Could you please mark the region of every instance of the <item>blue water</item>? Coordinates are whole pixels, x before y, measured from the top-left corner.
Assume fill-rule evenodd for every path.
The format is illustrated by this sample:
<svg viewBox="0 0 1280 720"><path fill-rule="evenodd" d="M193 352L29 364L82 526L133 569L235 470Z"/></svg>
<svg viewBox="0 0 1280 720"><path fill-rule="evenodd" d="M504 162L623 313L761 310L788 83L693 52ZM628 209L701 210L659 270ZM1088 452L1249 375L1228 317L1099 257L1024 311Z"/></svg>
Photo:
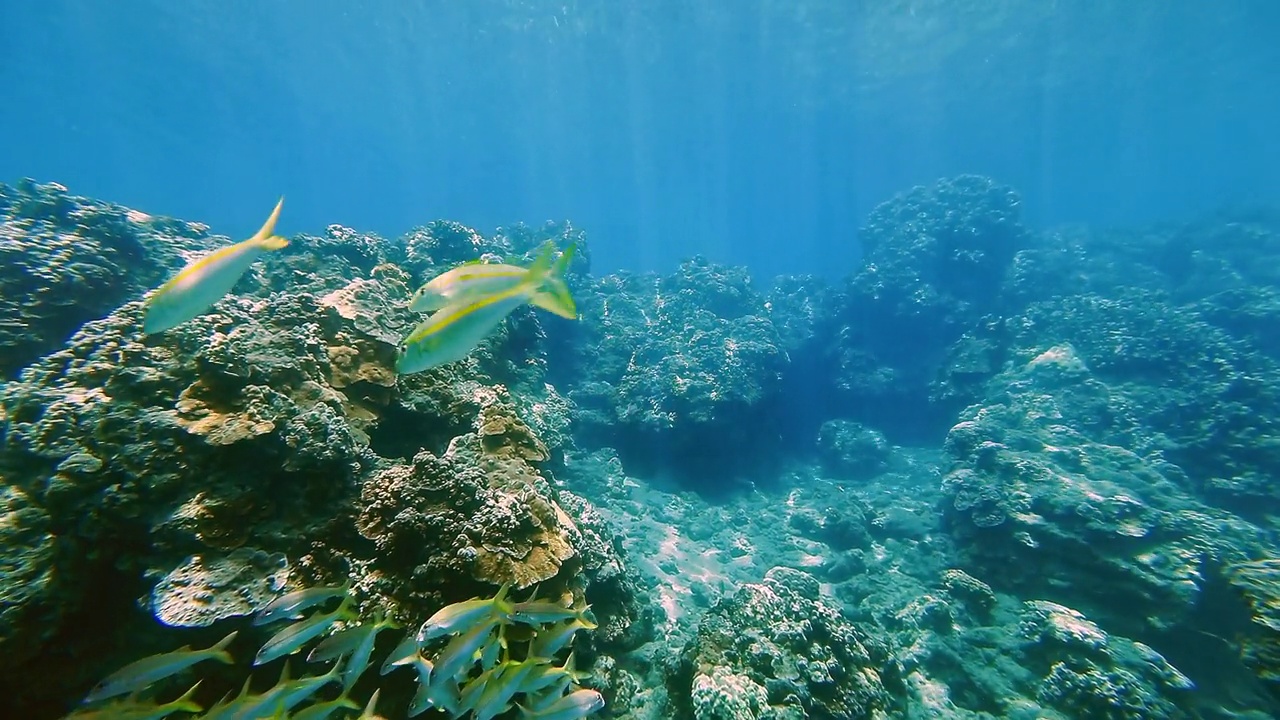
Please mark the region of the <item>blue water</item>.
<svg viewBox="0 0 1280 720"><path fill-rule="evenodd" d="M334 222L391 236L440 216L488 230L499 225L567 218L590 233L596 270L669 268L695 251L719 261L746 264L759 276L793 271L845 276L857 258L857 228L870 208L905 188L962 172L987 174L1023 193L1027 223L1132 223L1184 218L1225 205L1280 200L1280 92L1280 4L1263 0L1224 2L880 2L753 0L743 2L442 0L430 2L45 0L0 3L0 179L28 176L155 213L201 220L236 238L249 234L278 194L288 196L287 232L315 232Z"/></svg>

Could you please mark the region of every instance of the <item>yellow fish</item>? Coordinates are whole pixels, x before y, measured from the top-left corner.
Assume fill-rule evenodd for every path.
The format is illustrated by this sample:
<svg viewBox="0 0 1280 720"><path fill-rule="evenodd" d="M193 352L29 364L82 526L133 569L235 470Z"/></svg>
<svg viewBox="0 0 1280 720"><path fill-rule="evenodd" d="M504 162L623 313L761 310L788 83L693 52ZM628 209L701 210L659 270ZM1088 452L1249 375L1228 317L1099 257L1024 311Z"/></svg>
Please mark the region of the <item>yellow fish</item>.
<svg viewBox="0 0 1280 720"><path fill-rule="evenodd" d="M529 268L508 264L491 264L475 261L457 267L437 276L419 288L411 298L409 308L416 312L430 312L452 304L470 302L484 296L500 293L515 287L525 280ZM531 304L553 313L563 315L565 306L572 309L572 301L562 275L557 271L547 276L547 291L538 293L530 300ZM568 266L577 245L569 245L561 259L561 269ZM569 319L575 319L575 314L565 315Z"/></svg>
<svg viewBox="0 0 1280 720"><path fill-rule="evenodd" d="M153 334L174 327L203 313L230 291L245 272L262 253L280 249L288 245L288 240L272 234L283 203L282 197L267 221L253 237L239 243L213 252L190 264L158 289L145 301L144 333Z"/></svg>
<svg viewBox="0 0 1280 720"><path fill-rule="evenodd" d="M549 244L518 282L502 290L467 298L444 307L419 324L406 339L396 365L397 373L409 374L463 359L515 309L540 297L554 308L555 314L568 318L576 318L576 308L563 283L562 274L572 257L574 246L570 246L553 264L551 258L551 248Z"/></svg>

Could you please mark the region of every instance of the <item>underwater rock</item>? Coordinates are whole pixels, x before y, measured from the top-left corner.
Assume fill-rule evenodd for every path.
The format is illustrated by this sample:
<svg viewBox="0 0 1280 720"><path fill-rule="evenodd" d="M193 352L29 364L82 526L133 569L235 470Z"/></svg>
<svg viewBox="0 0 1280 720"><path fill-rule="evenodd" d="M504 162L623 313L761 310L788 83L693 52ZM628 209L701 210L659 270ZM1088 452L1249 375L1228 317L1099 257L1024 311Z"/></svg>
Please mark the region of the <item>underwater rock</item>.
<svg viewBox="0 0 1280 720"><path fill-rule="evenodd" d="M726 481L739 474L763 474L777 458L783 421L774 410L782 389L781 376L789 361L763 303L743 268L727 268L696 258L682 263L675 274L660 277L624 275L602 279L581 296L583 358L579 362L584 374L568 393L576 408L580 436L594 445L616 447L630 467L643 474L660 470L690 481Z"/></svg>
<svg viewBox="0 0 1280 720"><path fill-rule="evenodd" d="M192 556L164 576L152 589L151 608L157 619L167 625L175 627L204 627L229 617L249 615L274 598L287 579L288 567L285 556L248 548L239 548L226 555Z"/></svg>
<svg viewBox="0 0 1280 720"><path fill-rule="evenodd" d="M1043 704L1073 715L1121 720L1140 720L1154 717L1175 719L1192 716L1184 708L1191 703L1186 693L1195 686L1158 653L1141 643L1108 635L1077 611L1047 601L1028 601L1025 606L1019 629L1022 637L1031 642L1024 650L1023 662L1033 673L1042 674L1035 698Z"/></svg>
<svg viewBox="0 0 1280 720"><path fill-rule="evenodd" d="M945 443L955 467L942 479L945 517L968 570L1025 595L1060 598L1117 627L1138 634L1187 624L1215 568L1255 556L1267 544L1261 530L1223 511L1206 506L1166 475L1170 466L1095 437L1108 435L1100 410L1128 406L1096 378L1068 345L1045 351L1026 364L1002 374L989 393L996 401L966 409Z"/></svg>
<svg viewBox="0 0 1280 720"><path fill-rule="evenodd" d="M440 457L425 451L415 456L411 464L396 464L365 480L361 488L362 509L357 522L361 533L377 547L377 565L392 573L413 576L413 592L442 591L461 577L495 586L510 582L517 590L556 577L578 553L570 541L574 521L546 494L549 489L536 470L522 457L487 453L477 435L459 436ZM580 560L567 569L570 576L578 570Z"/></svg>
<svg viewBox="0 0 1280 720"><path fill-rule="evenodd" d="M1280 462L1280 362L1236 340L1188 307L1176 307L1164 293L1117 288L1107 295L1091 294L1034 304L1021 316L1011 321L1010 356L1015 362L1030 362L1051 347L1069 345L1095 382L1081 387L1063 384L1058 404L1074 426L1102 441L1128 447L1141 455L1157 453L1186 477L1181 483L1190 490L1202 490L1207 501L1257 521L1280 510L1280 484L1269 481ZM1095 391L1094 383L1104 383L1106 392Z"/></svg>
<svg viewBox="0 0 1280 720"><path fill-rule="evenodd" d="M41 646L49 641L65 613L80 604L75 585L64 582L55 571L58 542L49 515L21 489L9 484L0 475L0 648L4 648L6 664L18 666L38 651Z"/></svg>
<svg viewBox="0 0 1280 720"><path fill-rule="evenodd" d="M856 422L836 419L824 422L819 431L817 445L824 468L836 478L843 480L863 480L887 470L892 449L885 437L878 431Z"/></svg>
<svg viewBox="0 0 1280 720"><path fill-rule="evenodd" d="M662 610L653 601L652 594L631 564L614 528L610 526L598 508L585 499L561 489L558 493L559 504L574 521L569 529L572 545L578 550L582 564L582 577L586 582L586 597L596 616L598 626L591 634L590 639L594 646L609 652L633 650L654 638Z"/></svg>
<svg viewBox="0 0 1280 720"><path fill-rule="evenodd" d="M836 384L847 404L881 409L886 419L919 429L923 419L934 423L930 387L942 369L946 350L985 315L1000 312L1006 305L996 289L1010 270L1016 253L1030 243L1030 236L1020 223L1020 199L1012 189L980 176L959 176L901 194L874 209L858 235L863 248L863 266L845 287L828 344Z"/></svg>
<svg viewBox="0 0 1280 720"><path fill-rule="evenodd" d="M708 674L700 674L695 677L691 695L694 720L757 720L761 718L773 718L777 716L769 707L767 690L746 675L733 673L725 668L713 667Z"/></svg>
<svg viewBox="0 0 1280 720"><path fill-rule="evenodd" d="M1239 563L1226 569L1226 581L1249 605L1252 615L1248 631L1240 633L1237 639L1241 646L1241 659L1266 686L1276 701L1280 704L1280 560L1271 558L1262 560Z"/></svg>
<svg viewBox="0 0 1280 720"><path fill-rule="evenodd" d="M43 354L56 350L83 322L101 318L126 301L159 284L196 252L208 250L224 240L209 235L207 226L152 216L116 205L70 195L63 186L23 180L12 186L0 183L0 289L0 377L8 377Z"/></svg>
<svg viewBox="0 0 1280 720"><path fill-rule="evenodd" d="M878 717L895 710L895 701L884 683L896 681L897 671L885 646L856 627L820 596L818 581L802 571L774 567L762 583L745 585L721 600L701 619L695 639L685 648L680 685L672 688L673 701L687 706L694 718L796 717L857 718ZM760 702L762 690L769 709Z"/></svg>

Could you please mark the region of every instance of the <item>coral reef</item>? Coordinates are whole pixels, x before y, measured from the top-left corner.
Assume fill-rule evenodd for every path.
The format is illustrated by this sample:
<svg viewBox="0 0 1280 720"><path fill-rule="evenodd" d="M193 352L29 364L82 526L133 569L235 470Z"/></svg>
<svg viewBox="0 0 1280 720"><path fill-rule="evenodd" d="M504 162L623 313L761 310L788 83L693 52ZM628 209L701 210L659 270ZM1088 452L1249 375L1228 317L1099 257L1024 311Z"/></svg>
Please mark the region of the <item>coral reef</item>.
<svg viewBox="0 0 1280 720"><path fill-rule="evenodd" d="M1271 558L1262 560L1237 564L1228 568L1226 574L1227 581L1249 605L1252 615L1250 627L1240 638L1242 660L1268 688L1270 693L1280 702L1280 560Z"/></svg>
<svg viewBox="0 0 1280 720"><path fill-rule="evenodd" d="M742 585L734 594L720 601L703 617L696 637L685 650L680 683L691 717L708 720L799 717L858 718L886 717L896 706L891 692L898 674L887 648L842 616L841 612L821 599L818 580L801 571L778 567L768 572L763 583Z"/></svg>
<svg viewBox="0 0 1280 720"><path fill-rule="evenodd" d="M862 267L844 287L830 322L833 326L829 348L835 388L850 406L868 408L866 415L878 417L881 429L910 432L924 421L937 422L950 406L934 407L930 386L944 370L942 361L948 348L985 315L1002 310L1006 304L997 289L1011 270L1016 253L1030 243L1030 234L1019 222L1021 200L1012 189L978 176L962 176L911 190L875 207L858 236L864 250Z"/></svg>
<svg viewBox="0 0 1280 720"><path fill-rule="evenodd" d="M1187 623L1216 567L1256 556L1266 545L1264 532L1229 514L1201 503L1175 481L1181 477L1176 468L1157 457L1146 458L1097 438L1094 409L1107 407L1114 400L1107 386L1096 379L1070 346L1054 347L1000 377L1000 401L967 409L945 442L957 466L943 478L944 508L962 553L980 575L999 577L1003 586L1036 596L1048 592L1115 626L1139 633Z"/></svg>
<svg viewBox="0 0 1280 720"><path fill-rule="evenodd" d="M820 427L818 437L819 458L827 471L836 477L851 479L867 479L887 469L890 450L888 442L882 434L857 422L845 420L829 420Z"/></svg>
<svg viewBox="0 0 1280 720"><path fill-rule="evenodd" d="M216 244L204 225L154 217L116 205L71 196L63 186L23 180L12 186L0 183L0 321L0 377L9 377L41 355L55 350L84 322L101 318L126 301L159 284L192 253L207 250Z"/></svg>
<svg viewBox="0 0 1280 720"><path fill-rule="evenodd" d="M0 450L8 538L0 564L8 588L0 624L6 682L22 682L17 668L34 666L51 651L94 657L34 691L3 686L20 708L57 707L120 655L123 638L144 634L153 648L169 636L148 631L148 606L174 625L204 624L243 611L272 569L258 559L288 557L291 576L320 582L353 569L388 607L447 603L494 576L529 583L548 579L569 563L557 581L581 594L591 583L577 544L593 542L592 559L611 582L597 611L615 643L636 642L634 582L623 581L617 549L584 536L555 501L557 491L533 465L559 455L567 442L568 405L529 356L540 352L541 338L514 348L508 332L466 362L410 377L394 376L395 344L413 319L405 308L413 278L398 266L402 247L333 225L323 237L300 236L251 271L234 292L195 320L154 336L140 335L140 302L130 302L83 325L64 345L31 364L18 379L0 387L4 442ZM423 582L422 552L401 553L394 534L379 538L397 549L390 557L378 556L379 545L357 533L357 519L374 511L361 500L406 473L419 456L478 484L456 483L451 496L475 512L431 525L448 548L460 534L473 533L474 543L457 546L463 555L427 559L458 574ZM118 214L89 212L97 205L70 196L54 195L66 214L110 230ZM533 543L508 531L529 527ZM137 298L142 287L120 290Z"/></svg>
<svg viewBox="0 0 1280 720"><path fill-rule="evenodd" d="M208 313L163 333L142 336L140 296L196 253L227 243L204 228L73 197L59 186L0 186L0 253L14 261L0 281L0 371L15 376L0 389L0 690L21 717L53 717L113 668L187 642L212 658L221 635L235 658L256 647L264 666L238 697L243 667L200 664L201 686L177 677L148 696L170 712L213 701L254 704L278 691L335 712L380 692L379 712L425 702L480 706L480 690L557 669L554 692L530 691L521 701L557 703L580 677L583 708L607 697L606 715L637 718L1222 717L1275 712L1277 490L1280 347L1273 334L1280 232L1264 218L1230 218L1132 232L1026 231L1014 192L985 178L960 177L915 189L877 207L863 228L864 264L844 282L782 277L765 292L742 270L692 258L667 275L590 277L586 238L572 225L512 226L487 236L452 221L429 222L396 242L336 225L263 259ZM567 275L583 321L547 321L531 310L517 311L464 360L412 375L395 374L396 346L419 317L405 306L414 287L475 257L525 264L545 241L580 247ZM558 617L545 623L503 609L484 632L425 632L413 672L355 674L349 697L325 686L373 657L395 659L382 631L497 594L499 587ZM346 581L337 610L315 610L280 632L316 634L303 644L242 620L282 591ZM530 646L593 624L572 644L577 669L528 662ZM291 649L347 657L327 678L295 660L290 678L267 689ZM457 663L462 683L429 683L429 667ZM477 654L453 654L466 636Z"/></svg>
<svg viewBox="0 0 1280 720"><path fill-rule="evenodd" d="M576 405L580 434L596 444L613 446L636 468L694 477L713 467L725 474L742 473L764 475L782 426L772 409L780 397L781 376L789 361L762 299L744 271L714 265L699 257L682 263L675 274L661 277L622 276L602 279L581 296L583 356L576 365L585 371L568 394Z"/></svg>

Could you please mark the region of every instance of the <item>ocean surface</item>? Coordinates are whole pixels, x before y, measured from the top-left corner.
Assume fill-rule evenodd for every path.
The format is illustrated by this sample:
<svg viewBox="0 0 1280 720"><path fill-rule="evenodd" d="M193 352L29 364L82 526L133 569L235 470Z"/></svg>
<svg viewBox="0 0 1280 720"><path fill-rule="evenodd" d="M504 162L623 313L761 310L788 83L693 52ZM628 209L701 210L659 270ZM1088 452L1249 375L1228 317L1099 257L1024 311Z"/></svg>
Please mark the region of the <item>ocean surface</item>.
<svg viewBox="0 0 1280 720"><path fill-rule="evenodd" d="M86 2L0 3L0 650L0 718L289 717L712 720L1280 718L1280 25L1275 2L509 0Z"/></svg>

